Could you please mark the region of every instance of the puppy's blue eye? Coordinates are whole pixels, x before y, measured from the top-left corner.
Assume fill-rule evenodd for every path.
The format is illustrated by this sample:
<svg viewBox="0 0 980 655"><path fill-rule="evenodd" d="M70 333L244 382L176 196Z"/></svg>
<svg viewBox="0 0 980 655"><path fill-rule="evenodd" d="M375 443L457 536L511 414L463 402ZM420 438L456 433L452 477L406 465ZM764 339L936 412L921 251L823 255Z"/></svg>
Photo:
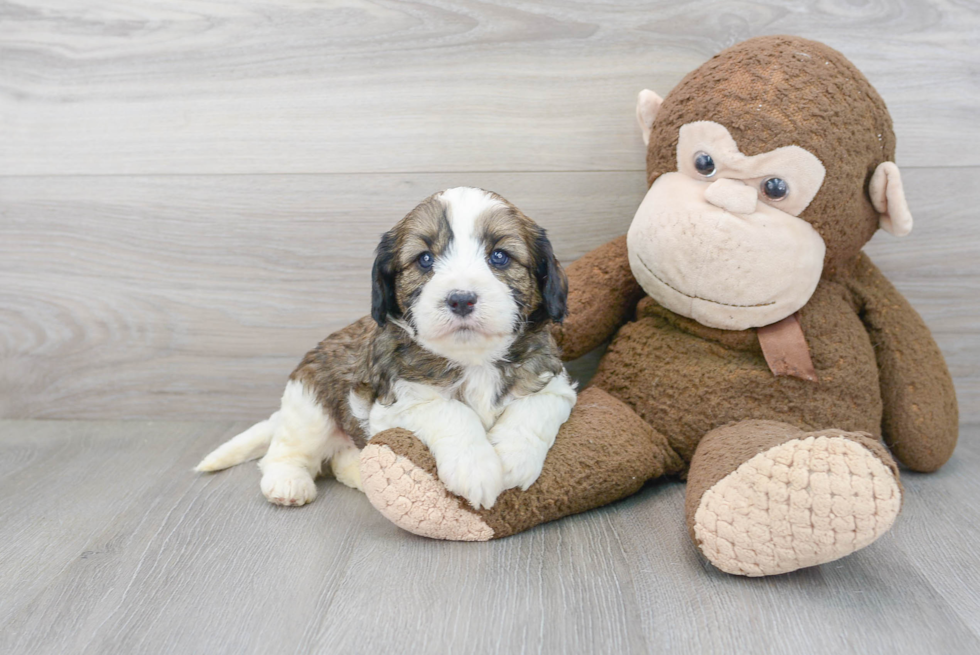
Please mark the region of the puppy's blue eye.
<svg viewBox="0 0 980 655"><path fill-rule="evenodd" d="M426 271L432 268L434 262L434 258L430 252L424 252L418 256L417 261L418 264L421 269Z"/></svg>
<svg viewBox="0 0 980 655"><path fill-rule="evenodd" d="M702 175L706 177L712 177L716 171L715 164L712 157L709 154L702 151L695 154L694 165L697 171Z"/></svg>
<svg viewBox="0 0 980 655"><path fill-rule="evenodd" d="M503 268L509 263L510 259L509 255L505 252L501 250L494 250L491 254L489 260L490 264L498 268Z"/></svg>

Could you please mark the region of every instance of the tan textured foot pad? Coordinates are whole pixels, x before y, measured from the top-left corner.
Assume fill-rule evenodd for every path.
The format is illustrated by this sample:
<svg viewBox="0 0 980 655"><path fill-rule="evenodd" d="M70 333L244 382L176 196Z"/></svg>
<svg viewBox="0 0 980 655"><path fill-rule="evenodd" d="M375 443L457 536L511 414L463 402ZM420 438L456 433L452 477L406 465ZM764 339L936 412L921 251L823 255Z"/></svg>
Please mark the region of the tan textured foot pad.
<svg viewBox="0 0 980 655"><path fill-rule="evenodd" d="M399 527L415 534L436 539L463 541L486 541L493 538L494 532L478 515L464 509L457 498L448 494L443 485L429 473L405 457L397 454L388 446L369 443L361 452L360 467L363 489L372 504L389 520Z"/></svg>
<svg viewBox="0 0 980 655"><path fill-rule="evenodd" d="M756 455L711 487L702 497L694 517L695 538L702 551L713 565L728 573L755 576L780 574L838 559L872 543L893 525L901 505L901 489L894 472L870 450L856 441L840 436L811 436L803 439L794 439Z"/></svg>

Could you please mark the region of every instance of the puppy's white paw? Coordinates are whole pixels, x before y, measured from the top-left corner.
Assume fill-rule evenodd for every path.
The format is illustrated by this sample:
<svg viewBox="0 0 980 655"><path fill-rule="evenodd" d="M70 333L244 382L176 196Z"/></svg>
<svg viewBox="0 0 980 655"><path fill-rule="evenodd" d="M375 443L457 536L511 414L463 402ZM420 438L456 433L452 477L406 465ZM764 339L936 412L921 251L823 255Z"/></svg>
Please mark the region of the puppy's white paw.
<svg viewBox="0 0 980 655"><path fill-rule="evenodd" d="M308 471L302 468L286 464L272 464L263 468L263 476L261 480L261 491L269 501L276 504L288 506L300 506L308 503L315 499L317 491L313 478Z"/></svg>
<svg viewBox="0 0 980 655"><path fill-rule="evenodd" d="M518 450L505 450L498 453L501 459L504 474L503 479L504 489L519 487L523 490L527 490L539 477L543 467L544 459L538 456L537 453Z"/></svg>
<svg viewBox="0 0 980 655"><path fill-rule="evenodd" d="M501 461L491 445L485 441L481 443L443 444L433 454L436 460L439 478L449 491L464 498L476 509L491 508L504 488Z"/></svg>
<svg viewBox="0 0 980 655"><path fill-rule="evenodd" d="M540 476L548 449L545 443L535 437L528 438L520 434L503 434L499 432L490 436L495 444L495 449L501 461L503 472L503 481L504 489L519 487L523 490L527 490Z"/></svg>

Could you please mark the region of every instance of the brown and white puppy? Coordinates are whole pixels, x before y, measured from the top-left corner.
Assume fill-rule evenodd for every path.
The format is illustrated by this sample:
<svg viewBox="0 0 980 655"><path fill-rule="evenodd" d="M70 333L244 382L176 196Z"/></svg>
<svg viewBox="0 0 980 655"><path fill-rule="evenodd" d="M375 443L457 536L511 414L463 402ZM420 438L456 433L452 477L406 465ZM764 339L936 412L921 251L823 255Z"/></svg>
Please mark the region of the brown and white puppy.
<svg viewBox="0 0 980 655"><path fill-rule="evenodd" d="M372 314L326 338L302 360L288 381L279 411L216 449L197 466L198 471L215 471L261 456L262 491L272 503L301 506L316 497L314 478L327 460L339 480L360 490L359 451L374 434L393 427L409 429L431 450L446 488L468 500L476 508L492 506L500 492L510 487L528 488L539 477L546 454L575 403L575 393L550 332L550 323L564 319L568 284L543 230L501 196L478 189L457 187L428 197L380 239L372 274Z"/></svg>

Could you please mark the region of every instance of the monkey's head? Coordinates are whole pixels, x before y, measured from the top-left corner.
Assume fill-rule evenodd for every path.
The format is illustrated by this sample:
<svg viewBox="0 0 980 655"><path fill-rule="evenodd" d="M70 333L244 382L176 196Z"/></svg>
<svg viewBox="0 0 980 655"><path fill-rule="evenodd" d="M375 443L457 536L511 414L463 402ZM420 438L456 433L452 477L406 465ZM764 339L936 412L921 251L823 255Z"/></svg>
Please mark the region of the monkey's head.
<svg viewBox="0 0 980 655"><path fill-rule="evenodd" d="M894 158L895 139L886 105L866 79L843 55L822 44L796 37L757 37L723 51L687 76L663 100L650 90L639 93L637 115L647 146L648 192L629 229L628 248L632 272L645 291L666 308L713 328L744 329L776 323L806 305L822 276L833 275L851 261L879 227L899 236L909 233L912 223Z"/></svg>

